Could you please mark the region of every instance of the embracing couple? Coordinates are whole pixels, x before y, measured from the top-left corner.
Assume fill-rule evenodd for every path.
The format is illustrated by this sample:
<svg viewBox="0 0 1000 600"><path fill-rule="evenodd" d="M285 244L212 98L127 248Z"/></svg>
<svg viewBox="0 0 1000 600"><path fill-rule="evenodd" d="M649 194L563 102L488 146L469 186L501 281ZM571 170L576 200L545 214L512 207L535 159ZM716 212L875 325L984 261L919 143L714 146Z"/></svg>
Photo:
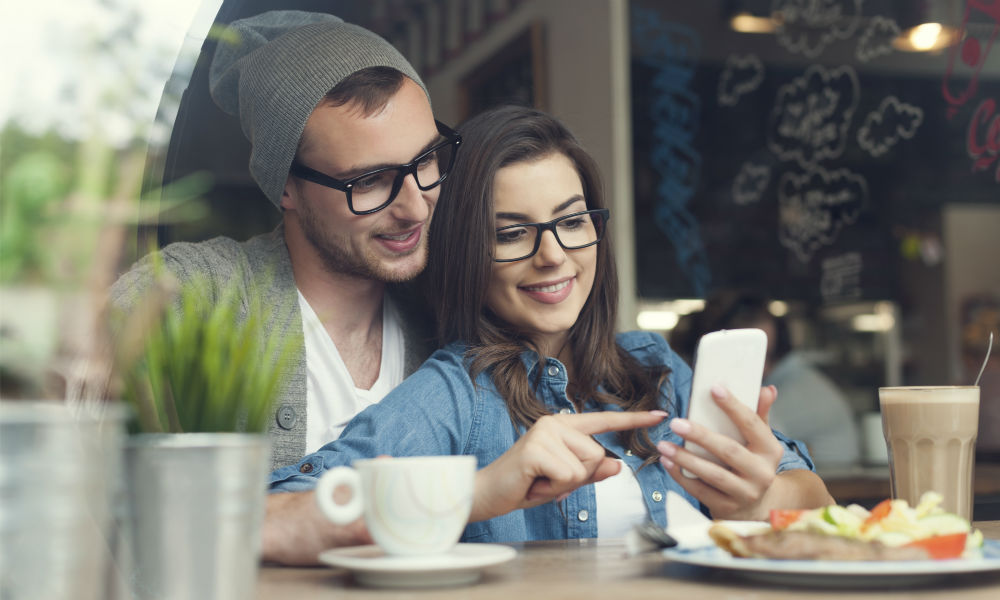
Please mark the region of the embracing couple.
<svg viewBox="0 0 1000 600"><path fill-rule="evenodd" d="M165 265L181 278L206 273L216 286L236 284L290 310L306 336L302 352L280 395L272 428L274 455L262 544L263 559L290 564L311 564L323 548L371 542L362 522L336 527L321 517L311 490L327 469L374 456L474 455L479 465L472 512L464 541L509 541L622 535L633 523L651 518L665 527L664 496L671 489L714 518L762 519L770 508L815 507L832 502L803 445L772 430L766 420L777 390L763 387L756 414L738 403L723 389L712 394L749 441L744 445L685 420L692 372L657 333L614 331L619 291L608 221L612 218L593 159L558 119L529 108L501 107L477 115L455 130L434 119L428 92L414 69L391 45L373 33L326 14L276 10L232 23L217 48L209 74L213 99L239 121L252 146L250 172L266 196L283 212L277 230L241 243L224 237L197 244L172 244L161 251ZM115 284L112 298L126 308L150 279L150 261L142 261ZM699 444L723 460L721 466L684 451L685 439Z"/></svg>

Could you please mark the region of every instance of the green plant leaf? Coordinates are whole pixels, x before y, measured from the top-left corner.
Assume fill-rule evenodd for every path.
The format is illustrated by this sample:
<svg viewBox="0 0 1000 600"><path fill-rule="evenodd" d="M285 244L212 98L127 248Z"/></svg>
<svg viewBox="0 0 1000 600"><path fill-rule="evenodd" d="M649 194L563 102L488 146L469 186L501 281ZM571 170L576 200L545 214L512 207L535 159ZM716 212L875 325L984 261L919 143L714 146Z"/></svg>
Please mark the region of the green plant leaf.
<svg viewBox="0 0 1000 600"><path fill-rule="evenodd" d="M145 324L141 337L144 345L138 354L124 347L116 355L121 358L115 369L124 380L123 397L137 408L139 429L195 432L208 431L266 432L283 379L289 376L292 361L304 344L301 327L292 326L294 307L266 308L258 297L246 298L242 289L233 283L214 290L206 278L194 277L176 287L164 283L171 277L160 258L154 256L151 267L155 282L150 287L153 305L164 307L153 319L132 319ZM246 281L240 273L232 282ZM257 274L258 281L272 276ZM137 338L134 331L127 338Z"/></svg>

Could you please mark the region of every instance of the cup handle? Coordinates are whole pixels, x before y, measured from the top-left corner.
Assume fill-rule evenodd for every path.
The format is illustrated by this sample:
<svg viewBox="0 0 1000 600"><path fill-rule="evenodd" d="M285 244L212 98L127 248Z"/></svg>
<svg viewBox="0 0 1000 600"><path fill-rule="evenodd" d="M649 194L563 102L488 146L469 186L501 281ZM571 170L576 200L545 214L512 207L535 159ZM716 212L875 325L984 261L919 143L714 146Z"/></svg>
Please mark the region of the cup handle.
<svg viewBox="0 0 1000 600"><path fill-rule="evenodd" d="M357 471L349 467L337 467L327 471L320 478L315 491L317 504L325 516L335 524L344 525L353 522L361 516L363 508L363 501L361 493L360 477ZM341 485L347 486L351 492L351 499L345 504L339 504L334 501L333 496L334 490Z"/></svg>

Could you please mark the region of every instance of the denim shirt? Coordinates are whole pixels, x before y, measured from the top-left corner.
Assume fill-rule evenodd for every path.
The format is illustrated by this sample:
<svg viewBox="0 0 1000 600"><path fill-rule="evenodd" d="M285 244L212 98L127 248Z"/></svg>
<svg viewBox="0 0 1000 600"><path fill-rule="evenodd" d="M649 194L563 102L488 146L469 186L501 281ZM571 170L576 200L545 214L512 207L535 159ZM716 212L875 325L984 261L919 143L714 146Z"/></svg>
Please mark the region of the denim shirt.
<svg viewBox="0 0 1000 600"><path fill-rule="evenodd" d="M270 476L271 492L310 490L325 470L375 456L475 455L480 469L494 461L517 441L525 430L513 424L506 406L486 372L471 379L464 356L466 346L455 342L438 351L382 401L364 410L351 421L338 440L331 442L296 464L277 469ZM516 511L487 520L468 524L461 539L465 542L502 542L597 537L598 526L595 491L593 484L580 487L563 500ZM644 365L666 365L671 371L660 391L660 407L671 416L648 430L654 444L663 439L681 445L684 441L669 429L669 419L687 414L692 370L672 351L661 335L648 332L619 333L618 344ZM635 473L650 517L664 528L667 524L664 504L666 491L673 490L707 514L707 510L672 478L658 462L642 467L643 460L622 446L615 431L593 437ZM531 382L541 370L535 396L553 413L576 412L573 404L567 397L566 367L551 357L540 363L536 354L528 351L522 356ZM803 444L775 432L785 449L777 471L815 468ZM588 401L584 408L587 412L603 410L621 411L621 407Z"/></svg>

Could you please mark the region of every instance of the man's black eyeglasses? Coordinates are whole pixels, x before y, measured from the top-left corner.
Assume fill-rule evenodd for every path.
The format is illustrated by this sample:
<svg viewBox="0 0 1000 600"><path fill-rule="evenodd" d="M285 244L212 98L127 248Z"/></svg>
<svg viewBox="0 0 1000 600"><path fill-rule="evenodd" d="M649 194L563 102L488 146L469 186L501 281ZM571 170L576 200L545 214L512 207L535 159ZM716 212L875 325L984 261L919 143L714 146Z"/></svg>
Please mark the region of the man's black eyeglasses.
<svg viewBox="0 0 1000 600"><path fill-rule="evenodd" d="M381 168L344 180L334 178L301 164L297 158L293 160L290 170L292 175L317 184L344 192L351 212L358 215L375 213L387 207L396 197L407 175L412 174L420 190L425 191L432 189L446 179L452 167L462 140L460 135L439 121L435 121L439 133L444 139L406 164Z"/></svg>
<svg viewBox="0 0 1000 600"><path fill-rule="evenodd" d="M595 209L565 215L545 223L523 223L497 228L494 258L495 262L513 262L526 259L536 254L539 248L542 235L545 231L551 231L562 248L570 251L596 245L603 237L609 217L609 209Z"/></svg>

